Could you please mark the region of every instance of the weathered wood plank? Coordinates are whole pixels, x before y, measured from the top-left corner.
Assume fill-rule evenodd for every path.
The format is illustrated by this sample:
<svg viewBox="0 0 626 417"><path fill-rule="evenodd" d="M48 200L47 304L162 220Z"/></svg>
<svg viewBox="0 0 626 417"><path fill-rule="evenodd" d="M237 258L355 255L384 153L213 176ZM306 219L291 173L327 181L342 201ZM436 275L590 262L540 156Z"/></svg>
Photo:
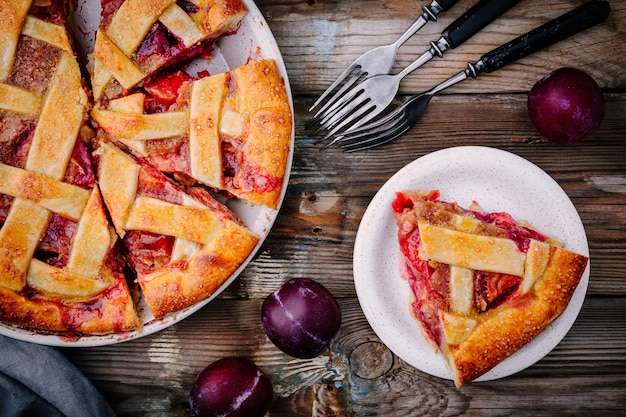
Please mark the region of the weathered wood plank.
<svg viewBox="0 0 626 417"><path fill-rule="evenodd" d="M394 42L420 13L420 8L429 2L421 0L405 2L374 0L356 2L311 0L294 2L265 0L257 2L276 37L284 57L295 94L320 94L355 59L370 48ZM579 35L561 42L496 72L482 76L476 81L467 81L449 90L451 92L510 92L527 91L538 80L551 71L562 66L575 66L592 74L603 88L624 88L626 84L626 57L623 52L623 40L626 36L626 3L612 0L612 11L607 21ZM464 68L468 62L474 62L484 53L584 3L584 0L524 0L508 11L500 18L458 48L446 52L443 58L435 58L414 73L406 77L401 86L401 93L424 91ZM461 0L453 8L441 15L436 23L429 23L399 50L395 73L425 51L430 41L437 40L445 27L476 2L469 0Z"/></svg>
<svg viewBox="0 0 626 417"><path fill-rule="evenodd" d="M331 353L311 360L293 359L282 353L267 340L260 323L260 300L218 300L184 321L157 334L115 346L66 351L77 365L96 385L115 408L119 416L188 415L188 394L196 374L209 363L227 355L242 355L255 361L272 378L276 398L269 416L352 416L375 415L399 416L472 414L481 416L543 413L547 415L606 415L626 412L626 327L623 319L626 315L626 301L622 298L588 298L577 321L563 341L550 354L528 369L516 375L496 381L471 384L457 390L450 381L432 377L408 365L387 350L372 331L355 299L340 299L343 321L339 337L331 347Z"/></svg>

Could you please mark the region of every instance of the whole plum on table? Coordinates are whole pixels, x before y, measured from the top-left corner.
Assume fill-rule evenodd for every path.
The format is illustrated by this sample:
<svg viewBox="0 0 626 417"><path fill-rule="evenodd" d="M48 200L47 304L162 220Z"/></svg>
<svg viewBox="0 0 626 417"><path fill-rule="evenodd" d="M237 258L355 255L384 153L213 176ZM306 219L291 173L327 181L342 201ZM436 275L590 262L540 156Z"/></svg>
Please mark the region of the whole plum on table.
<svg viewBox="0 0 626 417"><path fill-rule="evenodd" d="M213 362L201 371L196 377L190 393L190 406L193 412L199 417L261 417L265 415L271 404L273 396L273 389L271 381L255 364L245 358L237 357L227 357Z"/></svg>
<svg viewBox="0 0 626 417"><path fill-rule="evenodd" d="M281 350L291 356L304 359L316 357L326 350L339 331L341 324L341 312L336 300L324 286L313 280L305 278L290 279L264 300L261 313L263 327L270 340Z"/></svg>
<svg viewBox="0 0 626 417"><path fill-rule="evenodd" d="M605 105L602 91L594 79L583 71L573 68L564 67L556 70L538 81L530 90L527 105L529 117L534 126L544 137L558 144L571 144L581 140L599 127L604 117L605 111Z"/></svg>

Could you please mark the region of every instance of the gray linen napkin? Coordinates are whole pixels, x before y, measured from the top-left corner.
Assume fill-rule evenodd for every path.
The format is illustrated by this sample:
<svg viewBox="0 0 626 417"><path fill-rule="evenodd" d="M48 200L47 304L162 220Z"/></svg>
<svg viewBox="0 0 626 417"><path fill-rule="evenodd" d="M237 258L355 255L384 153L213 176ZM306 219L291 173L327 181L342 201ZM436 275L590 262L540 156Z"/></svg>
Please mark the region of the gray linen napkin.
<svg viewBox="0 0 626 417"><path fill-rule="evenodd" d="M58 417L115 417L113 410L93 385L58 349L17 340L0 335L0 417L26 417L35 416Z"/></svg>

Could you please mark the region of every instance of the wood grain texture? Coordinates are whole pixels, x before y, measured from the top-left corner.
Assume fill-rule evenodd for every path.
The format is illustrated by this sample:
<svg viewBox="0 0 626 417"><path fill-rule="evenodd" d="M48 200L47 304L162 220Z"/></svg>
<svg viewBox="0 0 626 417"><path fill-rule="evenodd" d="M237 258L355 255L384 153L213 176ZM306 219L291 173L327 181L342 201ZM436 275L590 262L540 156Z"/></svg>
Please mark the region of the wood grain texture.
<svg viewBox="0 0 626 417"><path fill-rule="evenodd" d="M391 367L381 376L363 377L362 365L355 373L358 352L364 344L379 343L362 314L356 299L340 299L344 321L338 337L328 354L311 360L299 360L288 357L266 340L259 320L260 300L220 300L212 303L191 318L157 334L116 346L75 350L66 352L100 389L120 415L187 415L188 394L195 375L210 362L229 355L242 355L254 360L272 379L276 397L269 416L424 415L532 415L540 411L546 415L586 415L592 410L602 416L625 411L624 393L626 358L626 329L623 325L626 304L622 298L589 298L576 322L564 340L550 353L532 367L514 376L496 381L476 383L457 389L449 381L431 377L411 367L380 346L378 353L393 356Z"/></svg>
<svg viewBox="0 0 626 417"><path fill-rule="evenodd" d="M276 37L291 75L295 94L319 94L356 58L371 48L394 42L419 14L423 1L318 1L309 0L296 2L258 1L259 6L264 12ZM491 74L482 76L478 80L465 82L450 89L450 93L463 93L514 92L526 91L539 79L549 72L562 66L575 66L588 72L605 88L623 88L626 78L623 70L626 58L623 53L623 40L626 36L626 3L619 1L611 1L612 12L606 22L574 37L562 41L546 49ZM400 93L414 93L426 90L465 67L468 62L475 62L484 53L584 3L584 0L524 0L462 45L445 53L443 58L435 58L403 80ZM438 40L444 28L475 3L471 0L460 0L455 6L440 15L437 22L430 22L400 48L393 73L405 67L428 48L428 42Z"/></svg>
<svg viewBox="0 0 626 417"><path fill-rule="evenodd" d="M273 381L276 396L268 416L589 416L626 416L626 151L626 2L610 1L613 11L607 23L493 74L470 81L433 99L424 119L401 139L380 148L352 155L334 150L320 151L304 127L311 118L307 111L316 97L348 63L369 48L393 41L416 16L424 1L370 0L319 1L257 1L283 52L294 95L296 115L296 143L293 166L285 200L272 231L255 258L236 281L213 302L185 320L157 334L112 346L62 350L102 391L119 416L191 416L187 397L195 376L205 365L224 356L239 355L253 359ZM377 190L399 169L420 156L447 147L464 145L490 146L514 153L541 167L562 186L578 210L586 230L591 254L591 273L587 296L577 321L560 344L536 364L517 374L497 381L473 383L456 390L451 381L435 378L411 367L388 350L371 329L358 303L352 277L352 253L360 219ZM260 324L260 310L263 299L289 278L306 277L317 279L338 298L344 319L340 334L327 353L309 361L287 357L269 342ZM602 126L588 140L568 148L543 141L528 120L525 108L528 88L542 76L562 65L574 65L591 73L605 90L606 116ZM525 0L471 41L405 79L401 92L404 96L426 89L503 41L584 2L576 0ZM423 46L473 2L464 0L405 44L398 58L399 68L423 51Z"/></svg>

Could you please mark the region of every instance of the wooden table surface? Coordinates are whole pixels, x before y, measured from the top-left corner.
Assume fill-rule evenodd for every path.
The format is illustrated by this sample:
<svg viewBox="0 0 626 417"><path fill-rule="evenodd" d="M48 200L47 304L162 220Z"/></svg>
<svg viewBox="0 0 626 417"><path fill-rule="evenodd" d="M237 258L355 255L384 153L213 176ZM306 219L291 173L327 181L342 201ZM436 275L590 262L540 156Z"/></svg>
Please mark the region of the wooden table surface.
<svg viewBox="0 0 626 417"><path fill-rule="evenodd" d="M419 13L426 0L257 0L283 54L294 98L296 127L295 151L287 195L274 227L258 254L241 275L219 298L187 319L156 334L112 346L62 350L100 390L120 416L189 416L188 395L196 374L210 362L234 354L252 359L273 380L275 397L269 416L487 416L506 415L529 416L609 416L626 414L626 1L611 0L612 14L603 24L489 75L467 81L435 98L422 122L394 143L366 152L349 154L334 150L320 152L305 130L310 104L352 60L370 48L393 42ZM352 255L356 232L365 209L377 190L398 170L415 159L439 149L463 145L483 145L509 151L531 161L552 176L568 194L583 220L590 248L591 272L586 298L575 324L557 347L536 364L512 376L491 382L473 383L458 389L448 380L436 378L413 368L389 351L371 329L358 302L353 281ZM285 281L295 277L311 277L322 283L337 297L344 317L341 330L329 353L310 360L297 360L283 354L265 337L260 320L261 301ZM575 66L591 74L605 91L606 116L600 129L582 143L566 147L545 142L533 128L526 114L527 92L540 77L562 66ZM583 0L525 0L462 46L429 63L403 80L399 94L411 94L428 89L492 48L580 4ZM428 24L399 50L397 68L403 67L425 50L428 41L437 39L442 29L475 2L462 0L435 23Z"/></svg>

